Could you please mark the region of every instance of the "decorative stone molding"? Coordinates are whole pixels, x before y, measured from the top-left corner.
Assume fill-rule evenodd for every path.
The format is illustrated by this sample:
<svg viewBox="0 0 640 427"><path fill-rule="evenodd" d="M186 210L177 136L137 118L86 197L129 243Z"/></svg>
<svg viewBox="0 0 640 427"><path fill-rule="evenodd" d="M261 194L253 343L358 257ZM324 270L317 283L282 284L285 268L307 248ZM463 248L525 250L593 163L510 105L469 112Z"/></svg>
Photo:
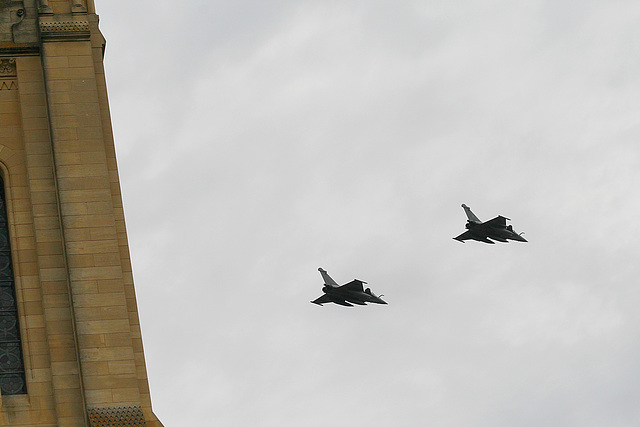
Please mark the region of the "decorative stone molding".
<svg viewBox="0 0 640 427"><path fill-rule="evenodd" d="M7 90L17 90L18 88L15 80L0 80L0 91Z"/></svg>
<svg viewBox="0 0 640 427"><path fill-rule="evenodd" d="M41 22L40 27L41 31L45 33L65 33L69 32L73 33L84 32L89 32L89 23L86 21L69 21L67 22Z"/></svg>
<svg viewBox="0 0 640 427"><path fill-rule="evenodd" d="M17 83L15 77L17 76L16 69L16 62L15 58L0 58L0 91L5 90L18 90Z"/></svg>
<svg viewBox="0 0 640 427"><path fill-rule="evenodd" d="M86 38L90 36L90 29L88 21L50 21L41 19L39 24L40 28L40 32L43 39L52 38Z"/></svg>
<svg viewBox="0 0 640 427"><path fill-rule="evenodd" d="M16 77L16 62L15 58L0 58L0 77Z"/></svg>
<svg viewBox="0 0 640 427"><path fill-rule="evenodd" d="M90 427L146 427L146 424L142 410L140 406L131 406L127 407L115 407L89 408L88 411L90 423Z"/></svg>

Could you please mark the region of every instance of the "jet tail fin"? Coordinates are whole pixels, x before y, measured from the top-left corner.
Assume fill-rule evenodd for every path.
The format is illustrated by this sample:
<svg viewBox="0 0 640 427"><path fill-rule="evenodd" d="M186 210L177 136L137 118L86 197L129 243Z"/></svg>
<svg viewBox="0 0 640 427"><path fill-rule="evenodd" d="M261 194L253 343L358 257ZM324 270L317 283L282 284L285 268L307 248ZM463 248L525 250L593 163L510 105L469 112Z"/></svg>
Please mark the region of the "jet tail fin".
<svg viewBox="0 0 640 427"><path fill-rule="evenodd" d="M467 205L463 204L462 203L462 207L465 211L467 217L470 222L478 223L482 223L481 222L478 218L471 210Z"/></svg>
<svg viewBox="0 0 640 427"><path fill-rule="evenodd" d="M334 287L338 287L339 285L328 275L327 271L322 268L319 268L318 270L322 276L324 282L327 286Z"/></svg>

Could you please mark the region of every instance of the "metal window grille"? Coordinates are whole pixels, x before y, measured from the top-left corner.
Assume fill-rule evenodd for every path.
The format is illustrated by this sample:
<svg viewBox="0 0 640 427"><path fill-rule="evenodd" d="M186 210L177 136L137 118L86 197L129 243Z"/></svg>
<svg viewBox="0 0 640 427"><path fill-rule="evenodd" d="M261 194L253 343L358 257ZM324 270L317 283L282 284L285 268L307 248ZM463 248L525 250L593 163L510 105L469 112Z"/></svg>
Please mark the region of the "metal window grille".
<svg viewBox="0 0 640 427"><path fill-rule="evenodd" d="M15 289L6 207L6 201L3 182L0 177L0 394L5 395L26 394L25 374L22 355Z"/></svg>

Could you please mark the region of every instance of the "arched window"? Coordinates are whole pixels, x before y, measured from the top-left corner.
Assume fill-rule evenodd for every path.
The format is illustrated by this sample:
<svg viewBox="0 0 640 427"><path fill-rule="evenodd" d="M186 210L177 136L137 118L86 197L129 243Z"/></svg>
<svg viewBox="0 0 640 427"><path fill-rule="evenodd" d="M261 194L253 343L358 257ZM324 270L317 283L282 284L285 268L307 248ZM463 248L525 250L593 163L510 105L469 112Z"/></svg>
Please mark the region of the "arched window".
<svg viewBox="0 0 640 427"><path fill-rule="evenodd" d="M22 355L14 279L9 235L5 193L3 181L0 177L0 394L5 395L26 394L25 374Z"/></svg>

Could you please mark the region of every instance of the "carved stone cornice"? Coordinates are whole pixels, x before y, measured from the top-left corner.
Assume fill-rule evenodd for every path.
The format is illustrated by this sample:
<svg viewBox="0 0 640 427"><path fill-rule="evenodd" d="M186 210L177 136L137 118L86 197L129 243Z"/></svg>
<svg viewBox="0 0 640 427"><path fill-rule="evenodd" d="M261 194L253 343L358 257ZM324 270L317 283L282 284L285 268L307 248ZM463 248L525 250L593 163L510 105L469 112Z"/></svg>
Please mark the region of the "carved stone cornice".
<svg viewBox="0 0 640 427"><path fill-rule="evenodd" d="M39 25L42 41L56 39L88 39L90 36L90 28L88 20L58 19L55 15L52 17L40 17Z"/></svg>
<svg viewBox="0 0 640 427"><path fill-rule="evenodd" d="M90 424L91 427L108 427L117 426L140 427L145 427L146 424L142 410L140 406L129 406L127 407L115 407L89 408L88 412Z"/></svg>

